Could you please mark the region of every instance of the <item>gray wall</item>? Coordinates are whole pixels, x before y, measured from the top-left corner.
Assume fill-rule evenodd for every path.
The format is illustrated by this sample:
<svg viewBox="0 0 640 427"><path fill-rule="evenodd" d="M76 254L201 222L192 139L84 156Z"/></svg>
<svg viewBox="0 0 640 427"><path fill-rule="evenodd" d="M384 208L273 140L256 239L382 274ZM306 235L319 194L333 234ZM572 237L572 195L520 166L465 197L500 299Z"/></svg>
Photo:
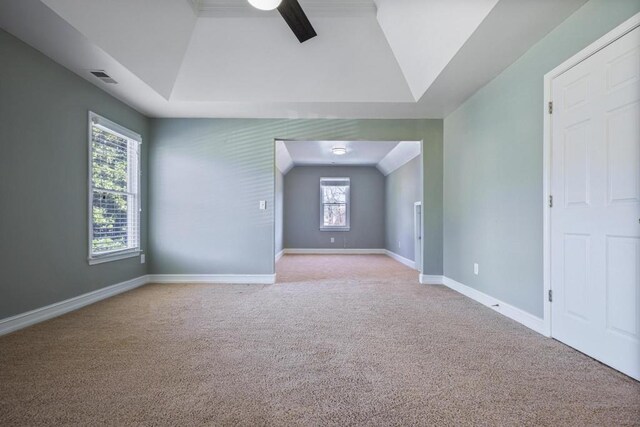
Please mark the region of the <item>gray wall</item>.
<svg viewBox="0 0 640 427"><path fill-rule="evenodd" d="M92 266L88 266L88 111L91 110L141 134L143 138L142 155L143 182L142 247L146 248L147 226L146 181L148 138L148 119L12 36L0 29L0 162L0 270L2 274L0 285L0 318L8 317L146 274L146 265L141 265L138 257Z"/></svg>
<svg viewBox="0 0 640 427"><path fill-rule="evenodd" d="M385 222L385 248L409 260L415 261L414 222L414 203L422 200L422 158L418 156L387 176L385 182L386 192Z"/></svg>
<svg viewBox="0 0 640 427"><path fill-rule="evenodd" d="M348 167L318 166L307 166L303 167L295 167L284 176L284 209L286 220L284 226L284 248L355 248L359 249L384 248L385 206L385 177L375 167L359 166ZM319 227L320 223L320 190L319 185L321 177L350 177L350 230L341 232L321 231ZM335 238L334 244L329 240Z"/></svg>
<svg viewBox="0 0 640 427"><path fill-rule="evenodd" d="M275 174L275 253L277 254L284 249L284 193L283 195L284 187L284 176L276 167Z"/></svg>
<svg viewBox="0 0 640 427"><path fill-rule="evenodd" d="M425 274L442 274L442 120L338 120L320 119L298 120L276 119L153 119L152 124L152 147L149 160L150 185L149 201L152 214L150 221L151 273L202 274L270 274L274 272L275 232L274 138L316 140L423 140L425 180L423 199L433 201L425 213ZM258 210L259 200L268 200L267 211Z"/></svg>
<svg viewBox="0 0 640 427"><path fill-rule="evenodd" d="M640 0L591 0L533 47L517 61L444 120L444 265L445 275L540 317L543 313L543 216L543 176L542 172L543 130L543 75L640 10ZM473 262L480 263L480 276L473 275Z"/></svg>

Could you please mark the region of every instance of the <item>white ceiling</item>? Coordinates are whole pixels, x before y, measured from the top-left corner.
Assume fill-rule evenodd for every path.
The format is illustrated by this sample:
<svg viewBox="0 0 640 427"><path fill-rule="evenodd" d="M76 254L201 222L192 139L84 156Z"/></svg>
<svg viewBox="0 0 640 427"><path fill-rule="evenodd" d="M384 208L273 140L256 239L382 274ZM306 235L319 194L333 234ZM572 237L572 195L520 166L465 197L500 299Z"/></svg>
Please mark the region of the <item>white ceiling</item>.
<svg viewBox="0 0 640 427"><path fill-rule="evenodd" d="M319 36L300 45L277 12L259 12L247 5L245 0L21 0L0 2L0 27L20 38L68 68L149 116L158 117L241 117L438 118L444 117L485 84L587 0L300 0ZM92 69L103 69L117 81L118 85L106 85L88 73Z"/></svg>
<svg viewBox="0 0 640 427"><path fill-rule="evenodd" d="M201 18L197 22L171 97L176 101L271 102L413 102L411 92L376 20L375 15L348 18L319 17L313 18L313 25L320 36L300 44L280 16L262 18L250 17Z"/></svg>
<svg viewBox="0 0 640 427"><path fill-rule="evenodd" d="M440 73L498 2L498 0L436 0L432 1L418 0L376 0L378 7L377 18L401 68L415 100L419 100Z"/></svg>
<svg viewBox="0 0 640 427"><path fill-rule="evenodd" d="M311 16L336 16L341 17L359 15L375 15L377 8L374 0L302 0L302 4L306 13ZM254 8L245 0L188 0L196 12L200 16L221 17L228 16L243 17L252 16L256 17L273 16L278 16L277 11L267 12L261 11Z"/></svg>
<svg viewBox="0 0 640 427"><path fill-rule="evenodd" d="M339 166L375 166L386 176L420 154L422 144L418 141L319 141L285 140L276 142L276 164L279 170L285 174L294 166L330 165ZM343 155L337 155L332 152L333 147L345 148L348 152Z"/></svg>

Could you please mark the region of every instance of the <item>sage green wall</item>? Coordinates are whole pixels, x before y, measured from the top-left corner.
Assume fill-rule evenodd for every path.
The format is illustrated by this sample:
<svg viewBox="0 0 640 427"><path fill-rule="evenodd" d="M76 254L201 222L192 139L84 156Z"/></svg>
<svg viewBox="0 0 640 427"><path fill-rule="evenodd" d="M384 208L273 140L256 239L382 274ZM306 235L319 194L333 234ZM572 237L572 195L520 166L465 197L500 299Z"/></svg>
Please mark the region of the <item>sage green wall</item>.
<svg viewBox="0 0 640 427"><path fill-rule="evenodd" d="M88 111L91 110L141 134L143 138L142 157L143 178L146 166L148 142L148 119L6 32L0 30L0 139L0 268L2 275L0 285L0 319L41 307L146 274L146 265L141 265L138 257L91 266L87 263L88 237ZM143 202L142 247L146 248L146 181L144 177L142 187Z"/></svg>
<svg viewBox="0 0 640 427"><path fill-rule="evenodd" d="M424 140L424 166L425 172L424 200L428 200L425 217L425 274L442 274L442 120L340 120L318 119L293 120L281 119L153 119L152 124L152 145L149 168L151 186L149 197L150 208L153 213L150 219L151 273L183 274L273 274L274 246L274 167L274 138L316 140ZM259 200L268 200L266 212L258 210Z"/></svg>
<svg viewBox="0 0 640 427"><path fill-rule="evenodd" d="M557 66L624 21L640 11L640 0L591 0L534 46L512 65L468 100L444 120L444 274L449 277L540 317L543 313L543 202L542 198L543 106L543 76ZM480 264L480 275L473 275L473 262Z"/></svg>
<svg viewBox="0 0 640 427"><path fill-rule="evenodd" d="M415 261L414 224L414 203L422 200L422 171L421 167L422 159L418 156L387 176L385 182L386 193L385 222L385 248L403 257Z"/></svg>

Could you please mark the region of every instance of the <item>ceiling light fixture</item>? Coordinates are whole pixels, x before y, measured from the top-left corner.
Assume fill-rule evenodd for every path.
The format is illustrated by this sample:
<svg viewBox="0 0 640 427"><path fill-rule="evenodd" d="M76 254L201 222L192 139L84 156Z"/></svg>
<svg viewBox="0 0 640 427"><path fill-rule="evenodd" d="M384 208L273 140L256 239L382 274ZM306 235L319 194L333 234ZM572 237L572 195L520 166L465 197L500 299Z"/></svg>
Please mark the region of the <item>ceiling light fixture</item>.
<svg viewBox="0 0 640 427"><path fill-rule="evenodd" d="M333 147L332 149L332 153L335 155L343 155L347 153L347 152L346 148L342 147Z"/></svg>
<svg viewBox="0 0 640 427"><path fill-rule="evenodd" d="M277 8L283 0L248 0L249 3L254 7L261 10L273 10Z"/></svg>

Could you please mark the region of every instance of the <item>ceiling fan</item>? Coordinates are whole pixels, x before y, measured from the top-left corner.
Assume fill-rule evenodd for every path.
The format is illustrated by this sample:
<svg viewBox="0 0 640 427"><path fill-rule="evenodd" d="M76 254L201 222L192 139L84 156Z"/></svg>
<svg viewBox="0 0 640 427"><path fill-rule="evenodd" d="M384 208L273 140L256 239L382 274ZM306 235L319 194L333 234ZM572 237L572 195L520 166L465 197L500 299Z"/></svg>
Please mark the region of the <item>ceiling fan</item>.
<svg viewBox="0 0 640 427"><path fill-rule="evenodd" d="M298 0L248 0L251 5L260 10L270 10L277 9L298 39L300 44L316 36L317 34L299 3Z"/></svg>

